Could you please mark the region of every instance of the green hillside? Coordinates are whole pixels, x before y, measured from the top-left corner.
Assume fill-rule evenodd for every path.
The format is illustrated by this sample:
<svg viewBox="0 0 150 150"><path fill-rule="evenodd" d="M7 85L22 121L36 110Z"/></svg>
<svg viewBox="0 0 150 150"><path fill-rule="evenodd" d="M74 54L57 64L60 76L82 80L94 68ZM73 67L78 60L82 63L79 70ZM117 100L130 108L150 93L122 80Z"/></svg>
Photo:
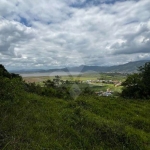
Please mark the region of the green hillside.
<svg viewBox="0 0 150 150"><path fill-rule="evenodd" d="M48 149L52 150L63 149L72 149L76 150L81 149L93 149L97 150L102 149L109 149L122 150L120 149L139 150L150 149L150 119L149 121L150 103L147 101L136 101L116 99L107 98L89 97L80 97L76 100L66 100L54 98L50 98L42 97L32 94L26 94L26 96L19 99L19 101L14 103L0 103L0 140L1 144L0 145L1 149L11 150L22 149L20 150L33 149Z"/></svg>
<svg viewBox="0 0 150 150"><path fill-rule="evenodd" d="M0 149L5 150L150 150L150 121L149 116L150 108L150 104L149 100L131 100L119 98L100 97L88 94L81 94L76 100L69 97L59 98L55 95L49 95L41 96L25 89L27 88L25 83L17 77L13 78L9 78L2 76L0 82Z"/></svg>

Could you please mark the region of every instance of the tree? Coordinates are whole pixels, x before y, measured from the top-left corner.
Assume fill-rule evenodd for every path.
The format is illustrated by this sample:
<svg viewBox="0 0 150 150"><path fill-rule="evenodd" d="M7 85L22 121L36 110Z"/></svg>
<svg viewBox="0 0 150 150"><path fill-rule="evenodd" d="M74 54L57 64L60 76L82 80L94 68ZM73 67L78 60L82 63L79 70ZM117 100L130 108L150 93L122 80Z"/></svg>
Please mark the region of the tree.
<svg viewBox="0 0 150 150"><path fill-rule="evenodd" d="M18 78L18 79L22 80L22 77L18 74L13 73L9 73L1 63L0 66L0 77L4 77L12 79L14 78Z"/></svg>
<svg viewBox="0 0 150 150"><path fill-rule="evenodd" d="M128 75L127 79L122 83L122 86L124 86L123 90L121 95L124 97L133 98L149 98L150 96L150 62L146 63L145 65L138 68L138 73L133 73L135 74Z"/></svg>
<svg viewBox="0 0 150 150"><path fill-rule="evenodd" d="M54 81L48 80L43 82L45 87L55 87L55 83L53 82Z"/></svg>
<svg viewBox="0 0 150 150"><path fill-rule="evenodd" d="M61 77L60 76L56 75L54 79L53 80L54 84L55 82L55 86L59 86L60 81Z"/></svg>
<svg viewBox="0 0 150 150"><path fill-rule="evenodd" d="M5 77L10 78L12 76L10 74L1 63L0 66L0 75L1 77Z"/></svg>

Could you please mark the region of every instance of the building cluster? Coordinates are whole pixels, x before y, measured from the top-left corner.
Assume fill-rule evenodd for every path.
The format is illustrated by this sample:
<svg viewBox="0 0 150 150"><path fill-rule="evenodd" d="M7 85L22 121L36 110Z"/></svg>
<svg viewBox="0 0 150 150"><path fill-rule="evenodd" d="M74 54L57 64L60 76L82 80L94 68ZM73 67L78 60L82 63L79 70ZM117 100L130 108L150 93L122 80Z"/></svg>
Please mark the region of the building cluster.
<svg viewBox="0 0 150 150"><path fill-rule="evenodd" d="M121 84L121 82L116 80L87 80L86 83L99 83L112 84L120 86Z"/></svg>
<svg viewBox="0 0 150 150"><path fill-rule="evenodd" d="M114 91L112 91L108 89L106 91L102 91L96 92L94 93L97 94L99 96L113 96Z"/></svg>

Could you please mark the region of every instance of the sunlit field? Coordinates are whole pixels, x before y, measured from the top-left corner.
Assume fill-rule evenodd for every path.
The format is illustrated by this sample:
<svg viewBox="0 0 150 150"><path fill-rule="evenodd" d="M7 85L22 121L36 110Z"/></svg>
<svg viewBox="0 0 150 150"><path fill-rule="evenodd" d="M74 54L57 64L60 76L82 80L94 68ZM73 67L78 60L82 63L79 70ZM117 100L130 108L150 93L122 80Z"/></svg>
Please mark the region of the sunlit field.
<svg viewBox="0 0 150 150"><path fill-rule="evenodd" d="M121 86L115 86L114 84L98 83L87 83L89 82L86 82L90 80L95 81L99 79L108 80L112 80L120 82L124 81L126 79L126 75L122 74L108 73L82 73L84 74L77 75L67 76L69 75L64 76L60 76L62 81L63 80L66 81L66 80L71 81L82 81L82 86L81 84L78 86L82 87L80 86L84 87L88 86L93 90L96 92L99 91L106 91L108 89L112 91L119 92L121 92L122 88ZM44 76L36 77L32 77L28 76L30 77L23 77L23 78L25 81L30 83L31 82L36 82L34 83L38 84L42 86L43 85L43 81L50 80L52 80L56 77L54 76Z"/></svg>

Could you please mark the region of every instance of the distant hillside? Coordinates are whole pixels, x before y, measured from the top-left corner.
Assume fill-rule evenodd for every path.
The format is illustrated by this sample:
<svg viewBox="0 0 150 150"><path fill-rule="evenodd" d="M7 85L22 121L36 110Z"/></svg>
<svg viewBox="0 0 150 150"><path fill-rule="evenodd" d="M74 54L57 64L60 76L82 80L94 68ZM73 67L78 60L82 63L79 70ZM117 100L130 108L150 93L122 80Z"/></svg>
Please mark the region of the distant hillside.
<svg viewBox="0 0 150 150"><path fill-rule="evenodd" d="M101 72L120 72L127 73L136 72L139 66L143 66L146 62L150 62L150 60L144 60L140 61L130 62L125 64L113 66L84 66L84 65L76 67L65 68L59 69L51 69L45 70L41 69L25 70L14 71L12 72L19 73L32 73L41 72L39 73L52 72L60 71L69 72L67 71L72 72L86 72L90 71Z"/></svg>
<svg viewBox="0 0 150 150"><path fill-rule="evenodd" d="M111 69L112 72L113 70L119 72L119 71L122 72L136 72L138 68L138 67L143 66L146 62L150 62L150 60L144 60L142 61L130 62L126 64L121 65L112 67L112 71Z"/></svg>
<svg viewBox="0 0 150 150"><path fill-rule="evenodd" d="M83 72L87 72L85 71L91 70L99 72L123 72L127 73L132 72L136 72L138 68L138 67L143 66L146 62L150 62L148 60L144 60L142 61L131 62L121 65L113 66L111 66L107 67L109 66L104 67L100 66L84 66L83 70L81 71Z"/></svg>

